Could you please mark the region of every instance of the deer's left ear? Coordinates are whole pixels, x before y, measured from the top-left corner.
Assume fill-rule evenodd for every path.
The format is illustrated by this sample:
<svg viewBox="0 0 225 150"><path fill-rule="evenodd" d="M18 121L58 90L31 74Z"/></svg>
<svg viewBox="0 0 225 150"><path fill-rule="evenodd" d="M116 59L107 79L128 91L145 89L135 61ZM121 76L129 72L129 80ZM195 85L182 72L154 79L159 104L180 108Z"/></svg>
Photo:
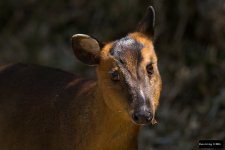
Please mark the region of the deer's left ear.
<svg viewBox="0 0 225 150"><path fill-rule="evenodd" d="M139 23L136 31L139 32L140 32L150 37L153 37L154 35L155 18L155 12L153 7L151 6L150 5L147 9L145 14L141 21Z"/></svg>

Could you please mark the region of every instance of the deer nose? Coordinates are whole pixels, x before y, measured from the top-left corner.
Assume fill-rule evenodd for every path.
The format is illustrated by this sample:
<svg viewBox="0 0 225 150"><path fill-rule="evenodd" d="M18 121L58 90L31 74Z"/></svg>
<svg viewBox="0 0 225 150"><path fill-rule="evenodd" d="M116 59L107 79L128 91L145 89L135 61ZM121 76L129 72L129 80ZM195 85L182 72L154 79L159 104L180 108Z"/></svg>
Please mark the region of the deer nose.
<svg viewBox="0 0 225 150"><path fill-rule="evenodd" d="M149 111L136 111L138 112L134 112L132 115L132 118L134 122L138 124L143 124L141 125L146 124L150 124L153 117L152 113Z"/></svg>

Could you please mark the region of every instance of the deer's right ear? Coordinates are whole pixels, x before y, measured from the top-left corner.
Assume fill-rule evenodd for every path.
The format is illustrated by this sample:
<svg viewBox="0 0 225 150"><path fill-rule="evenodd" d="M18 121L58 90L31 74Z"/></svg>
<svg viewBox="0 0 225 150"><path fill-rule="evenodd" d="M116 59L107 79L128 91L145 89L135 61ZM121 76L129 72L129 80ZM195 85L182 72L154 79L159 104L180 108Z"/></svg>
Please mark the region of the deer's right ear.
<svg viewBox="0 0 225 150"><path fill-rule="evenodd" d="M75 56L82 62L89 65L95 65L99 64L100 59L100 55L101 45L97 40L87 35L83 34L76 34L72 36L72 46Z"/></svg>

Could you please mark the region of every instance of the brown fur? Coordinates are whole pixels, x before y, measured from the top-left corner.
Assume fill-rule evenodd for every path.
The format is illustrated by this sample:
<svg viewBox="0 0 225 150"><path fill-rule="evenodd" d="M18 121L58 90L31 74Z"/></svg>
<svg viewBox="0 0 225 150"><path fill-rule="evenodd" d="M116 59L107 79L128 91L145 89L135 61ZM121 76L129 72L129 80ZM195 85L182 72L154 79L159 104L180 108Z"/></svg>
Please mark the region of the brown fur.
<svg viewBox="0 0 225 150"><path fill-rule="evenodd" d="M156 75L154 76L153 77L152 82L154 82L153 84L157 87L156 92L155 94L154 92L154 108L156 109L158 105L159 101L158 102L161 90L162 83L160 82L155 82L156 81L161 80L161 78L158 70L157 63L157 58L153 45L152 40L144 35L138 32L135 33L129 34L129 36L133 38L139 42L144 44L146 47L142 49L141 54L143 58L143 61L141 65L141 68L145 68L145 67L148 63L152 63L155 69L155 71L154 69ZM157 85L155 85L155 84L159 84Z"/></svg>
<svg viewBox="0 0 225 150"><path fill-rule="evenodd" d="M74 35L72 39L72 44L75 54L79 60L89 65L96 65L97 80L88 80L77 77L73 74L56 69L35 65L14 64L4 65L0 67L0 149L3 150L137 150L137 136L140 126L134 123L134 112L143 112L147 111L154 116L150 119L138 122L138 124L145 124L154 123L154 117L159 101L159 97L161 89L161 81L157 66L157 57L154 50L153 43L150 37L146 33L153 33L152 29L153 25L148 25L154 22L154 11L152 7L148 7L148 13L139 25L140 31L134 32L119 40L107 44L103 46L98 41L89 36L81 34ZM148 75L146 68L149 64L153 64L153 76ZM112 71L117 71L120 79L116 81L112 80ZM110 54L114 46L116 55Z"/></svg>
<svg viewBox="0 0 225 150"><path fill-rule="evenodd" d="M80 79L69 73L55 69L40 66L17 64L13 64L6 67L1 68L0 73L0 144L1 150L48 150L52 149L67 150L108 150L113 149L130 150L135 149L134 143L136 143L136 136L138 132L138 126L126 121L124 121L115 113L113 113L106 107L100 94L95 81L92 81Z"/></svg>

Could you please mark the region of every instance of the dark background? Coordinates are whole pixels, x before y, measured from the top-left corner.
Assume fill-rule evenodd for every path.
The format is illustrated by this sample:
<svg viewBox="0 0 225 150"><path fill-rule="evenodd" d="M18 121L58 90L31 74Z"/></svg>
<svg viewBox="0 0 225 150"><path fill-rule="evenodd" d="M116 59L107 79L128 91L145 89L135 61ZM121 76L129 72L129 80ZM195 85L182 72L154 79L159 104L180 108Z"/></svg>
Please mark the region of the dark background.
<svg viewBox="0 0 225 150"><path fill-rule="evenodd" d="M160 106L158 110L158 124L153 126L146 126L141 132L139 140L141 150L189 150L198 149L198 140L203 139L225 139L225 0L156 0L152 1L144 0L116 0L112 1L100 0L50 0L46 1L36 0L0 0L0 63L19 62L39 64L58 68L79 74L94 77L94 68L88 67L77 61L73 55L70 40L71 36L76 33L82 33L91 35L98 38L101 41L107 41L114 40L133 30L143 15L148 5L153 5L156 10L156 27L155 46L159 61L159 67L163 81L163 88Z"/></svg>

